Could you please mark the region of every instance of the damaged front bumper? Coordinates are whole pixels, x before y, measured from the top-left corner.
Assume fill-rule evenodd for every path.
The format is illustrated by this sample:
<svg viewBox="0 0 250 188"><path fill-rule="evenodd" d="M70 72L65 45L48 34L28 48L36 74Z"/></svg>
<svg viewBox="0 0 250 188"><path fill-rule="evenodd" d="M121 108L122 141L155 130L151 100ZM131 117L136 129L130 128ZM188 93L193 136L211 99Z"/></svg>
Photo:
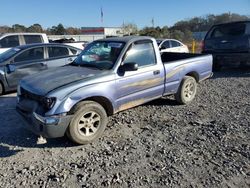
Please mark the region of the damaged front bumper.
<svg viewBox="0 0 250 188"><path fill-rule="evenodd" d="M53 138L62 137L64 136L72 117L72 116L64 114L63 114L52 116L45 117L40 115L35 112L28 112L24 110L19 106L17 105L16 109L22 120L24 121L25 127L32 131L34 133L38 135L40 135L46 138Z"/></svg>

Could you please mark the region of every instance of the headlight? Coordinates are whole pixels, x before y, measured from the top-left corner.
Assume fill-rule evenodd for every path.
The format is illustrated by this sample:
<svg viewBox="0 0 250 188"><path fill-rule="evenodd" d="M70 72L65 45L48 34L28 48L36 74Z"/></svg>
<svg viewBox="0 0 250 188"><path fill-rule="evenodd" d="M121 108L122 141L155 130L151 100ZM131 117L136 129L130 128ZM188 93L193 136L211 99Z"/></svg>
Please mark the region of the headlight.
<svg viewBox="0 0 250 188"><path fill-rule="evenodd" d="M53 108L53 107L56 102L56 98L54 97L45 97L42 99L42 103L44 107L48 110Z"/></svg>

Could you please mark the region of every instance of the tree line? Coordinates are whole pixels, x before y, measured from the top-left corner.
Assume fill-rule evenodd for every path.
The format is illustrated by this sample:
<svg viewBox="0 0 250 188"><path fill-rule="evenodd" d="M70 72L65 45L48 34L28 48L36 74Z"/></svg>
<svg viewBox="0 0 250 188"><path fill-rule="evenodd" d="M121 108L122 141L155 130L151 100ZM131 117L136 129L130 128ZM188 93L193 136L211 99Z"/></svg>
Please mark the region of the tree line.
<svg viewBox="0 0 250 188"><path fill-rule="evenodd" d="M228 13L224 13L224 14L217 15L211 14L201 17L195 17L187 20L183 20L176 23L171 27L163 26L165 27L146 27L139 31L140 36L141 35L146 35L151 36L157 38L174 38L185 42L189 42L193 40L193 32L204 32L208 31L211 26L217 24L229 22L240 21L250 20L250 16L235 14Z"/></svg>
<svg viewBox="0 0 250 188"><path fill-rule="evenodd" d="M44 29L40 24L36 23L28 27L23 26L25 25L15 24L11 26L13 27L5 26L0 26L0 33L4 33L21 32L29 32L40 33L44 33L52 35L62 35L66 34L71 35L81 34L81 29L79 28L69 27L65 28L61 23L56 26L52 26L51 28Z"/></svg>
<svg viewBox="0 0 250 188"><path fill-rule="evenodd" d="M250 16L236 14L234 13L225 13L218 15L211 14L201 17L196 17L189 19L180 21L176 23L170 27L166 26L160 27L159 26L155 27L149 27L147 26L141 29L138 29L137 25L132 23L126 23L121 26L124 34L129 35L136 35L151 36L157 38L174 38L186 42L192 41L193 37L192 33L195 32L207 31L212 25L222 23L236 21L246 20L250 20ZM56 26L49 28L44 29L40 24L36 23L28 27L19 24L15 24L10 27L8 26L0 26L0 33L15 32L37 32L44 33L52 35L74 35L81 34L81 28L69 27L64 27L61 23Z"/></svg>

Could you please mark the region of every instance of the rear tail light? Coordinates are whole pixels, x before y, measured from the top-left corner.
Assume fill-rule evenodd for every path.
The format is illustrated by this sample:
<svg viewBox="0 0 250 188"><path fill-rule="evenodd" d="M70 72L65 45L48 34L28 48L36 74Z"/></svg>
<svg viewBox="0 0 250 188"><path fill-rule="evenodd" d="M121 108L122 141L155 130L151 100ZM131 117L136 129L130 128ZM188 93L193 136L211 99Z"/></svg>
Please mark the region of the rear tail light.
<svg viewBox="0 0 250 188"><path fill-rule="evenodd" d="M204 52L205 50L205 44L204 40L202 40L201 45L201 51Z"/></svg>

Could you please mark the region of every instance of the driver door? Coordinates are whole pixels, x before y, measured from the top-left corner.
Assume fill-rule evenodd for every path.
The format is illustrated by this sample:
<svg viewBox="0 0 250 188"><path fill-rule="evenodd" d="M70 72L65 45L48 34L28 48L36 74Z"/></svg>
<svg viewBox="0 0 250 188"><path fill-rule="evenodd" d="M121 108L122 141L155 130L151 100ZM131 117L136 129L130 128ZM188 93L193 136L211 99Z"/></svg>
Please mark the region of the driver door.
<svg viewBox="0 0 250 188"><path fill-rule="evenodd" d="M131 107L136 106L151 100L158 97L163 95L164 89L164 73L162 65L157 64L154 48L151 40L145 40L137 43L134 43L130 49L128 50L122 63L123 64L130 63L134 63L138 64L138 70L132 71L126 71L123 73L119 72L116 81L116 93L117 97L116 102L118 111L124 110Z"/></svg>

